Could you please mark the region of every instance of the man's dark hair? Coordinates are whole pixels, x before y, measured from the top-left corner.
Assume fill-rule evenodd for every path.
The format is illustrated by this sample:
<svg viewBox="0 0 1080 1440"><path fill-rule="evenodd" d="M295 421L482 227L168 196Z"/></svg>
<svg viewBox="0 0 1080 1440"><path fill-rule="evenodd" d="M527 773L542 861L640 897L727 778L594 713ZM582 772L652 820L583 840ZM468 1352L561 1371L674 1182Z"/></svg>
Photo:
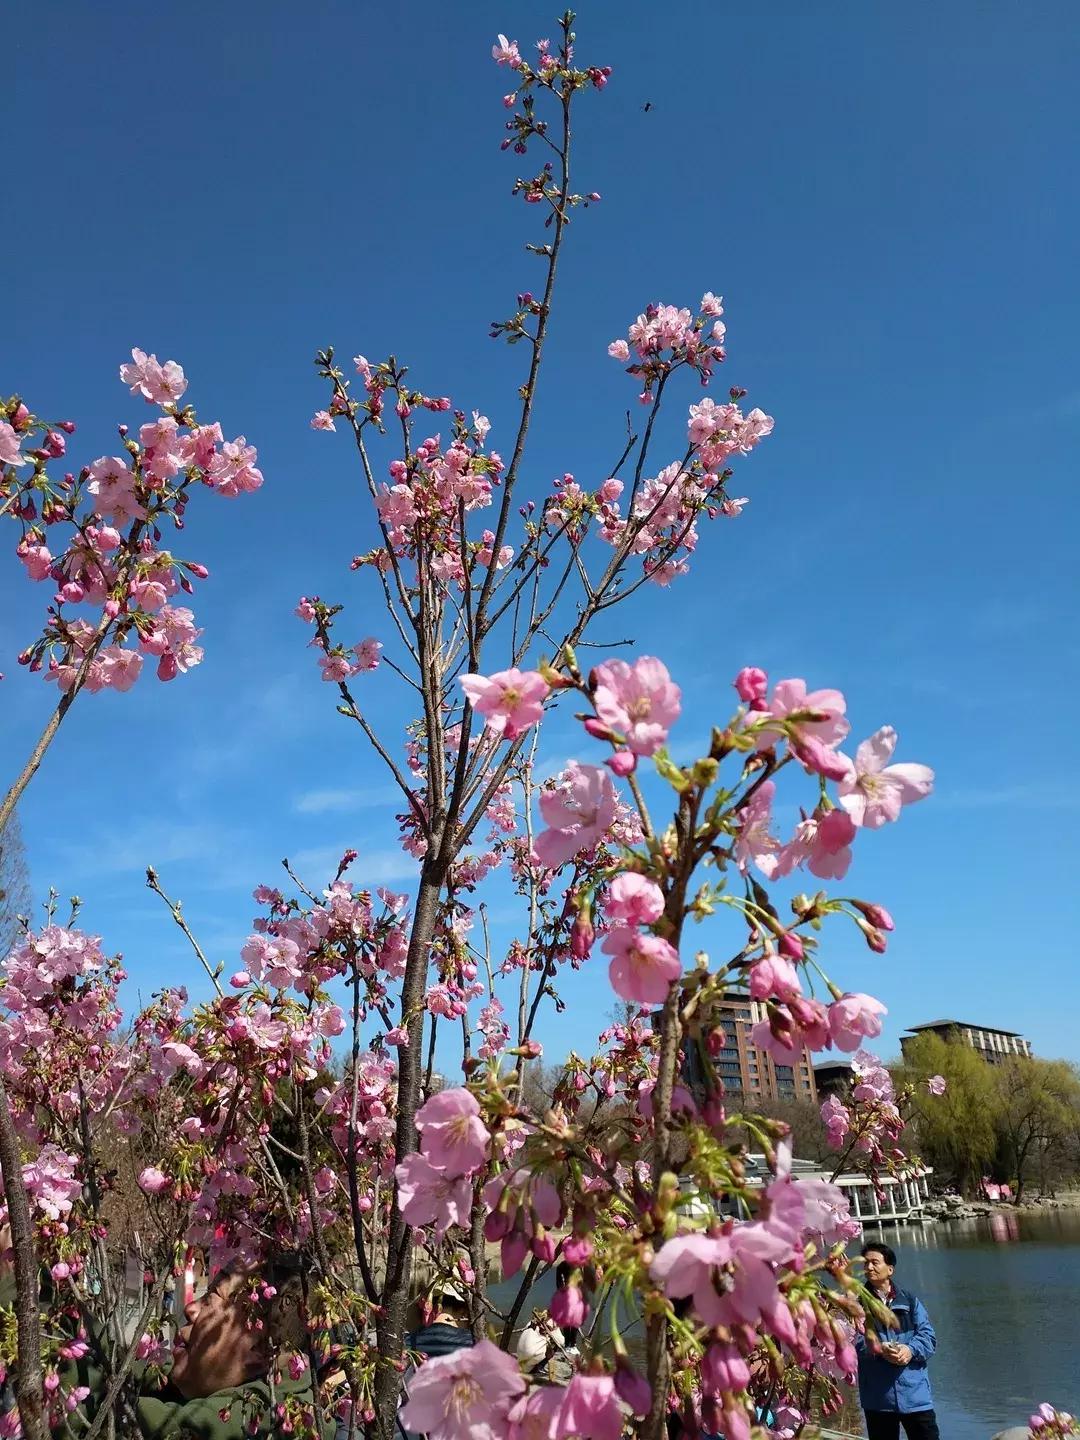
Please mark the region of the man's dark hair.
<svg viewBox="0 0 1080 1440"><path fill-rule="evenodd" d="M569 1262L562 1261L556 1266L555 1277L556 1288L564 1288L567 1284L573 1271L576 1267L572 1266Z"/></svg>
<svg viewBox="0 0 1080 1440"><path fill-rule="evenodd" d="M861 1254L864 1259L870 1253L879 1253L886 1264L895 1269L897 1262L896 1252L887 1243L876 1241L869 1241L862 1247Z"/></svg>

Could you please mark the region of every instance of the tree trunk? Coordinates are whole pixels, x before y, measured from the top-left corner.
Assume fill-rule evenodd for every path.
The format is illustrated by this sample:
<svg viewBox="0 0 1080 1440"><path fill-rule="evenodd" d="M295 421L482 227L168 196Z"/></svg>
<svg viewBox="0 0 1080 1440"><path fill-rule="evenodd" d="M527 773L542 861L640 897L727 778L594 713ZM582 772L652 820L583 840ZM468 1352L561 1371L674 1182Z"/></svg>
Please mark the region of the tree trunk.
<svg viewBox="0 0 1080 1440"><path fill-rule="evenodd" d="M22 1160L18 1137L5 1088L0 1080L0 1166L12 1237L16 1291L17 1358L14 1389L20 1415L24 1440L46 1440L42 1411L43 1383L37 1261L33 1241L33 1230L28 1197L22 1174Z"/></svg>
<svg viewBox="0 0 1080 1440"><path fill-rule="evenodd" d="M408 1028L409 1044L398 1048L398 1077L395 1157L398 1164L418 1147L415 1117L420 1095L425 1012L423 1007L431 945L443 877L442 868L434 861L423 866L416 902L401 995L402 1019ZM401 1378L398 1366L402 1355L411 1284L412 1234L400 1211L394 1186L388 1231L386 1261L376 1333L378 1357L373 1389L375 1417L369 1428L370 1440L392 1440L401 1393Z"/></svg>

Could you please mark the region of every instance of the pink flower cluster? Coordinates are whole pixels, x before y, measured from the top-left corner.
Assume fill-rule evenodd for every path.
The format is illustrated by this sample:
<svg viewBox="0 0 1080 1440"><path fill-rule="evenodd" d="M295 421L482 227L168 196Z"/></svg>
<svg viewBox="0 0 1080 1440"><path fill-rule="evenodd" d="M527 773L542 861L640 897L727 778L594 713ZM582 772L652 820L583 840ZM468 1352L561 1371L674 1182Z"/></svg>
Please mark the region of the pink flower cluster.
<svg viewBox="0 0 1080 1440"><path fill-rule="evenodd" d="M726 329L721 317L723 313L722 300L707 291L696 315L688 309L668 304L650 304L629 327L626 340L616 339L608 347L608 355L623 363L631 361L626 370L643 383L642 402L648 403L659 380L679 366L685 365L697 370L703 384L707 384L711 378L714 365L726 359L724 347Z"/></svg>
<svg viewBox="0 0 1080 1440"><path fill-rule="evenodd" d="M421 442L407 460L394 460L389 466L390 484L382 484L376 497L376 510L389 546L398 557L415 556L417 543L426 545L433 576L444 583L465 584L467 563L476 563L485 567L493 563L491 540L477 544L471 554L461 551L459 513L491 506L493 486L500 482L504 462L495 451L486 452L476 429L462 429L444 450L438 435ZM513 556L501 550L496 563L504 566Z"/></svg>
<svg viewBox="0 0 1080 1440"><path fill-rule="evenodd" d="M858 1050L852 1060L852 1092L846 1102L834 1093L822 1103L821 1114L831 1147L839 1151L850 1144L856 1152L869 1155L875 1164L881 1163L893 1152L904 1125L897 1103L891 1076L879 1059L868 1051Z"/></svg>
<svg viewBox="0 0 1080 1440"><path fill-rule="evenodd" d="M899 817L901 808L932 793L934 772L924 765L888 763L896 743L896 731L886 726L859 746L853 761L838 748L849 732L844 695L835 690L808 691L804 679L781 680L768 697L768 680L763 670L747 667L736 676L735 689L750 708L741 722L761 752L771 753L778 742L786 742L789 754L810 772L837 783L838 805L825 800L799 822L791 840L782 844L772 832L772 807L777 788L771 778L757 785L743 810L734 854L743 871L752 864L769 879L780 878L803 866L819 878L838 879L845 875L851 863L851 844L860 828L876 828Z"/></svg>
<svg viewBox="0 0 1080 1440"><path fill-rule="evenodd" d="M555 1242L547 1232L562 1222L563 1208L557 1189L542 1175L523 1168L499 1174L487 1182L483 1191L483 1201L488 1211L485 1223L485 1236L490 1242L501 1241L501 1262L503 1275L508 1277L517 1273L527 1253L531 1252L543 1262L550 1263L555 1259Z"/></svg>
<svg viewBox="0 0 1080 1440"><path fill-rule="evenodd" d="M642 657L631 664L619 659L608 660L595 667L590 677L590 688L596 719L586 719L585 727L594 738L610 740L616 747L616 755L607 763L619 774L629 773L639 756L652 756L667 743L669 731L681 713L681 690L672 682L665 664L653 657Z"/></svg>
<svg viewBox="0 0 1080 1440"><path fill-rule="evenodd" d="M228 497L255 490L263 483L255 451L243 437L225 443L220 425L198 425L191 409L176 406L188 385L180 365L134 349L132 362L121 367L121 377L134 393L163 408L158 418L140 427L137 442L121 427L124 455L104 455L56 482L48 474L49 461L65 455L65 435L76 428L68 421L54 431L19 404L0 424L0 449L11 469L0 471L0 499L21 530L16 552L31 581L53 581L56 590L42 637L24 650L19 660L69 692L81 675L88 691L127 690L138 680L146 654L157 658L157 678L167 681L199 664L203 654L191 610L169 603L181 591L192 592L194 580L208 578L206 566L159 549L161 525L168 519L181 529L192 486L197 482ZM71 619L64 607L84 604L100 607L97 620ZM21 450L21 437L44 431L44 442L37 449ZM17 472L33 461L29 476Z"/></svg>
<svg viewBox="0 0 1080 1440"><path fill-rule="evenodd" d="M859 1232L842 1191L824 1180L796 1181L790 1177L790 1149L779 1157L777 1178L767 1187L761 1219L712 1227L708 1232L683 1232L665 1241L650 1265L651 1278L671 1301L689 1300L699 1321L710 1327L724 1327L726 1334L711 1341L702 1360L700 1379L704 1402L726 1435L748 1440L754 1417L746 1391L751 1377L746 1358L764 1333L786 1346L799 1363L810 1365L812 1342L827 1352L841 1369L851 1376L858 1366L849 1331L825 1320L823 1314L808 1303L791 1304L779 1283L785 1271L801 1271L807 1241L826 1248L844 1243Z"/></svg>
<svg viewBox="0 0 1080 1440"><path fill-rule="evenodd" d="M441 1240L452 1225L467 1225L472 1205L472 1177L487 1164L492 1140L480 1115L480 1106L472 1092L460 1087L438 1092L416 1112L416 1126L420 1133L420 1150L407 1155L395 1170L401 1211L410 1226L433 1226L436 1238Z"/></svg>
<svg viewBox="0 0 1080 1440"><path fill-rule="evenodd" d="M53 1144L45 1144L33 1160L23 1165L22 1174L29 1195L38 1212L51 1220L56 1221L69 1214L75 1201L81 1197L82 1183L76 1174L77 1159ZM0 1208L0 1223L7 1219L4 1208Z"/></svg>
<svg viewBox="0 0 1080 1440"><path fill-rule="evenodd" d="M410 1383L408 1400L401 1412L402 1423L411 1431L423 1432L432 1440L578 1440L619 1440L630 1413L647 1414L649 1397L647 1384L625 1365L614 1375L595 1369L576 1374L565 1388L551 1385L528 1387L515 1359L486 1339L471 1347L422 1363Z"/></svg>
<svg viewBox="0 0 1080 1440"><path fill-rule="evenodd" d="M1080 1434L1080 1422L1068 1412L1058 1410L1044 1401L1029 1419L1029 1432L1034 1440L1066 1440L1070 1437Z"/></svg>
<svg viewBox="0 0 1080 1440"><path fill-rule="evenodd" d="M664 895L654 881L640 875L624 872L611 881L605 907L605 915L611 926L600 948L610 956L609 977L616 995L630 1002L652 1006L664 1004L673 983L682 976L682 964L677 950L665 938L638 927L651 925L660 919L664 910Z"/></svg>
<svg viewBox="0 0 1080 1440"><path fill-rule="evenodd" d="M614 784L609 774L601 767L571 761L551 785L540 792L539 808L547 828L538 834L533 845L538 864L554 870L581 853L592 849L608 834L615 819L617 798Z"/></svg>
<svg viewBox="0 0 1080 1440"><path fill-rule="evenodd" d="M486 677L473 673L462 674L458 679L473 709L484 718L486 727L507 740L515 739L540 720L543 712L543 704L550 692L550 686L540 673L535 671L521 671L515 667Z"/></svg>

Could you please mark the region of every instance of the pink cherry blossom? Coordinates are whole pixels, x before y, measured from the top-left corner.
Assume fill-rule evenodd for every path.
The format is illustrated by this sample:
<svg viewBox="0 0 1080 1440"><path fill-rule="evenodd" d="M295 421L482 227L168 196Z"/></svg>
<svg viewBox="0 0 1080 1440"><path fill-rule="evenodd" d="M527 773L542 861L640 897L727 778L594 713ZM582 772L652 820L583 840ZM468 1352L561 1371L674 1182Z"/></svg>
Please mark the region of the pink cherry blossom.
<svg viewBox="0 0 1080 1440"><path fill-rule="evenodd" d="M564 1397L561 1386L541 1384L533 1387L514 1401L507 1412L505 1440L557 1440L558 1434L557 1424Z"/></svg>
<svg viewBox="0 0 1080 1440"><path fill-rule="evenodd" d="M774 1266L791 1263L794 1254L802 1249L798 1241L793 1243L788 1237L774 1234L764 1222L750 1222L736 1226L730 1237L735 1267L732 1276L733 1284L718 1300L699 1311L706 1323L731 1325L741 1321L755 1326L763 1322L772 1333L782 1340L794 1340L795 1334L790 1314L779 1293ZM695 1309L699 1299L695 1294Z"/></svg>
<svg viewBox="0 0 1080 1440"><path fill-rule="evenodd" d="M822 1177L807 1177L796 1180L785 1174L773 1182L766 1189L769 1211L765 1225L790 1241L793 1247L800 1247L807 1238L828 1249L839 1241L853 1238L861 1231L858 1222L851 1219L849 1201L842 1190Z"/></svg>
<svg viewBox="0 0 1080 1440"><path fill-rule="evenodd" d="M599 721L623 735L630 750L639 755L651 756L666 743L669 730L680 714L681 694L662 662L652 657L641 657L631 665L622 660L614 659L601 663L593 672L593 699Z"/></svg>
<svg viewBox="0 0 1080 1440"><path fill-rule="evenodd" d="M339 684L351 676L352 672L352 667L346 656L338 652L333 652L318 658L323 682Z"/></svg>
<svg viewBox="0 0 1080 1440"><path fill-rule="evenodd" d="M541 719L544 701L550 692L550 687L538 671L520 671L517 667L488 676L470 673L460 676L459 681L474 709L484 717L487 728L511 741Z"/></svg>
<svg viewBox="0 0 1080 1440"><path fill-rule="evenodd" d="M764 709L767 694L768 678L765 671L757 667L743 667L735 677L734 686L740 699L758 709Z"/></svg>
<svg viewBox="0 0 1080 1440"><path fill-rule="evenodd" d="M333 419L329 412L325 410L321 410L315 413L310 423L311 428L326 431L335 431L336 427Z"/></svg>
<svg viewBox="0 0 1080 1440"><path fill-rule="evenodd" d="M811 817L800 822L791 841L782 848L778 867L773 874L785 875L805 863L811 874L824 879L840 879L846 874L852 860L851 843L857 833L855 825L843 809L833 809L823 813L817 811Z"/></svg>
<svg viewBox="0 0 1080 1440"><path fill-rule="evenodd" d="M750 1370L740 1351L733 1344L722 1342L714 1342L707 1349L702 1359L701 1374L702 1387L706 1394L718 1395L722 1392L735 1392L745 1389L750 1382Z"/></svg>
<svg viewBox="0 0 1080 1440"><path fill-rule="evenodd" d="M945 1093L948 1084L942 1075L935 1075L928 1078L926 1083L928 1092L932 1095L939 1096Z"/></svg>
<svg viewBox="0 0 1080 1440"><path fill-rule="evenodd" d="M796 722L798 737L811 737L827 747L832 748L841 743L849 732L850 726L845 717L846 700L840 691L826 689L808 692L804 679L787 679L777 683L768 702L768 710L760 715L754 714L747 718L756 722L768 718L783 720L795 713L809 711L821 713L822 718L818 720L803 720ZM759 744L772 742L767 730L759 740Z"/></svg>
<svg viewBox="0 0 1080 1440"><path fill-rule="evenodd" d="M682 967L678 952L669 942L658 936L639 932L626 926L617 926L607 934L601 948L612 958L609 968L609 976L613 989L623 999L642 1004L662 1004L667 998L672 983L681 977Z"/></svg>
<svg viewBox="0 0 1080 1440"><path fill-rule="evenodd" d="M507 1413L511 1405L527 1388L515 1358L485 1338L473 1346L463 1347L447 1355L425 1361L410 1380L408 1399L400 1413L401 1424L409 1431L426 1434L429 1440L504 1440Z"/></svg>
<svg viewBox="0 0 1080 1440"><path fill-rule="evenodd" d="M517 42L509 40L506 36L500 33L497 37L496 43L492 48L492 56L499 65L506 65L513 69L521 69L522 62Z"/></svg>
<svg viewBox="0 0 1080 1440"><path fill-rule="evenodd" d="M606 1374L576 1374L567 1387L558 1420L558 1435L566 1440L570 1437L580 1440L618 1440L622 1433L624 1416L615 1388L614 1378Z"/></svg>
<svg viewBox="0 0 1080 1440"><path fill-rule="evenodd" d="M21 453L18 435L12 426L6 421L0 421L0 465L8 465L20 467L27 463L28 457Z"/></svg>
<svg viewBox="0 0 1080 1440"><path fill-rule="evenodd" d="M123 692L129 690L139 677L143 663L143 656L136 651L125 649L117 643L101 651L98 657L99 675L102 687L107 687Z"/></svg>
<svg viewBox="0 0 1080 1440"><path fill-rule="evenodd" d="M840 1149L845 1136L849 1133L851 1126L851 1112L836 1094L830 1094L820 1107L821 1118L827 1129L829 1142L833 1149Z"/></svg>
<svg viewBox="0 0 1080 1440"><path fill-rule="evenodd" d="M583 1325L588 1312L588 1308L579 1285L569 1284L556 1290L549 1305L549 1312L554 1323L562 1329L579 1328Z"/></svg>
<svg viewBox="0 0 1080 1440"><path fill-rule="evenodd" d="M188 387L182 368L174 361L159 363L155 354L148 356L140 349L132 349L132 363L125 363L120 368L120 376L124 383L129 385L133 394L140 394L150 403L165 404L179 399Z"/></svg>
<svg viewBox="0 0 1080 1440"><path fill-rule="evenodd" d="M177 421L171 415L162 415L155 421L140 427L139 437L143 450L143 472L160 486L164 481L177 475L184 463L184 449Z"/></svg>
<svg viewBox="0 0 1080 1440"><path fill-rule="evenodd" d="M146 1193L153 1195L161 1193L170 1183L167 1176L158 1168L153 1166L148 1166L141 1171L137 1179L138 1186Z"/></svg>
<svg viewBox="0 0 1080 1440"><path fill-rule="evenodd" d="M864 1038L875 1038L880 1035L882 1027L880 1016L888 1013L886 1007L873 997L859 993L847 993L829 1006L829 1027L832 1040L838 1049L847 1052L856 1051Z"/></svg>
<svg viewBox="0 0 1080 1440"><path fill-rule="evenodd" d="M650 1267L650 1275L670 1299L677 1299L698 1296L706 1297L712 1289L714 1272L729 1262L732 1256L731 1244L728 1237L690 1233L675 1236L665 1242L656 1255Z"/></svg>
<svg viewBox="0 0 1080 1440"><path fill-rule="evenodd" d="M836 781L845 779L850 771L850 762L846 756L830 748L814 735L799 734L791 740L791 748L793 753L806 770Z"/></svg>
<svg viewBox="0 0 1080 1440"><path fill-rule="evenodd" d="M660 887L648 877L632 872L622 872L610 882L604 906L604 912L607 920L620 922L631 927L650 924L659 919L664 910L664 897Z"/></svg>
<svg viewBox="0 0 1080 1440"><path fill-rule="evenodd" d="M49 550L44 544L36 543L25 543L18 548L18 556L25 567L29 579L33 581L42 581L48 577L53 563L53 556Z"/></svg>
<svg viewBox="0 0 1080 1440"><path fill-rule="evenodd" d="M416 1113L415 1122L421 1134L424 1154L432 1165L450 1178L473 1172L483 1165L490 1151L490 1136L480 1117L480 1108L475 1096L463 1086L444 1090L429 1099Z"/></svg>
<svg viewBox="0 0 1080 1440"><path fill-rule="evenodd" d="M751 1040L754 1045L767 1051L778 1064L789 1065L796 1063L803 1049L818 1050L827 1048L831 1043L828 1013L819 1001L796 997L783 1004L770 1008L768 1018L757 1022L751 1027Z"/></svg>
<svg viewBox="0 0 1080 1440"><path fill-rule="evenodd" d="M776 790L775 782L767 780L760 784L748 802L737 814L741 824L734 846L734 855L739 868L745 873L752 862L767 879L778 873L782 862L780 841L771 832L771 809Z"/></svg>
<svg viewBox="0 0 1080 1440"><path fill-rule="evenodd" d="M618 339L611 342L607 348L607 352L610 357L622 362L628 361L630 354L629 347L626 340Z"/></svg>
<svg viewBox="0 0 1080 1440"><path fill-rule="evenodd" d="M288 988L302 978L302 972L299 960L299 947L296 942L286 937L267 934L253 934L241 949L241 957L250 976L276 988Z"/></svg>
<svg viewBox="0 0 1080 1440"><path fill-rule="evenodd" d="M69 1214L75 1200L82 1194L82 1182L75 1177L76 1159L56 1145L51 1143L43 1146L36 1158L22 1167L23 1180L36 1207L50 1220L56 1221Z"/></svg>
<svg viewBox="0 0 1080 1440"><path fill-rule="evenodd" d="M770 951L752 965L749 971L749 989L752 997L761 1000L773 997L786 1001L802 994L797 970L788 959L774 952Z"/></svg>
<svg viewBox="0 0 1080 1440"><path fill-rule="evenodd" d="M382 647L382 643L369 636L354 647L356 662L352 673L366 673L372 671L379 666Z"/></svg>
<svg viewBox="0 0 1080 1440"><path fill-rule="evenodd" d="M542 790L539 797L539 808L548 828L536 837L534 848L539 863L549 869L556 869L581 851L592 848L609 830L616 818L616 792L612 779L603 768L572 761L557 778L554 787Z"/></svg>
<svg viewBox="0 0 1080 1440"><path fill-rule="evenodd" d="M472 1182L466 1174L453 1177L434 1167L424 1154L413 1151L394 1170L401 1212L408 1224L415 1226L433 1226L437 1239L442 1239L452 1225L464 1226L468 1224L473 1198Z"/></svg>
<svg viewBox="0 0 1080 1440"><path fill-rule="evenodd" d="M897 741L897 732L890 726L884 726L859 745L853 766L839 787L840 802L858 827L877 828L898 818L902 807L926 798L933 790L934 772L925 765L905 763L889 764Z"/></svg>
<svg viewBox="0 0 1080 1440"><path fill-rule="evenodd" d="M95 498L95 508L98 514L109 518L117 525L123 525L130 520L145 517L146 511L136 498L136 478L124 459L118 457L101 457L93 462L89 468L88 493Z"/></svg>
<svg viewBox="0 0 1080 1440"><path fill-rule="evenodd" d="M207 482L220 494L228 498L235 498L243 493L249 493L261 487L263 480L262 472L256 467L257 453L256 448L247 444L246 437L240 435L236 440L222 443L209 462L207 469Z"/></svg>

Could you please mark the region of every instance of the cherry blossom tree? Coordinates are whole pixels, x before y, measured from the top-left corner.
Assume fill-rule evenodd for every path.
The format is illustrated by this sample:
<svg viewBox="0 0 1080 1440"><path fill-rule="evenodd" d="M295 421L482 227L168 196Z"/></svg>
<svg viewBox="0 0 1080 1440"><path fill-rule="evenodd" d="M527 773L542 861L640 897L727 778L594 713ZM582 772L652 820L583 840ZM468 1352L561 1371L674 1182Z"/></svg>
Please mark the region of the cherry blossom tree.
<svg viewBox="0 0 1080 1440"><path fill-rule="evenodd" d="M833 1183L793 1180L787 1129L726 1094L719 1071L725 993L745 985L764 1010L753 1040L784 1066L823 1048L855 1054L859 1087L824 1118L845 1163L896 1166L901 1101L865 1045L880 1035L884 1004L828 974L825 927L854 923L872 952L884 952L894 922L880 903L816 887L844 881L858 845L933 789L926 766L893 762L896 733L886 726L847 755L846 698L836 690L744 666L701 754L680 741L681 688L661 658L630 653L583 662L596 622L647 585L663 594L748 501L732 491L734 471L774 427L736 384L718 401L706 393L727 357L722 299L707 290L696 305L650 303L606 349L634 384L641 419L614 450L610 472L530 491L526 461L564 248L599 197L573 173L578 107L604 90L611 71L578 60L570 13L531 59L500 35L492 54L507 76L505 150L534 159L513 190L538 221L528 258L539 274L491 333L523 358L517 416L500 425L389 359L319 353L318 444L350 440L379 541L352 563L379 596L380 634L361 636L336 600L304 595L296 606L339 714L379 756L401 796L400 843L416 863L416 884L402 894L364 884L363 858L349 851L319 887L296 875L254 889L259 912L231 976L210 962L156 873L147 881L190 941L205 999L169 988L125 1021L120 963L55 906L2 963L0 1157L16 1277L15 1325L0 1329L0 1370L13 1373L21 1431L36 1440L87 1402L64 1366L92 1351L106 1386L83 1440L130 1415L131 1391L167 1359L161 1297L190 1246L249 1272L253 1307L272 1289L257 1264L286 1249L298 1254L304 1332L280 1343L282 1368L330 1377L279 1404L282 1429L308 1435L332 1422L387 1440L399 1404L408 1306L418 1272L452 1277L468 1291L476 1347L420 1366L410 1386L405 1422L439 1440L474 1434L660 1438L673 1410L689 1434L717 1430L743 1440L764 1408L800 1427L810 1398L827 1411L855 1370L854 1340L889 1323L843 1252L858 1228ZM253 447L195 419L181 366L135 349L120 376L154 417L107 455L55 480L73 425L49 425L14 396L0 417L0 511L17 526L16 554L31 581L53 586L43 629L19 659L59 688L58 706L0 808L0 831L79 694L132 686L150 655L167 682L202 658L193 612L174 601L207 571L161 546L200 488L232 498L261 484ZM573 1267L551 1310L556 1324L591 1327L586 1363L564 1392L530 1386L508 1351L532 1284L559 1259ZM540 1105L529 1079L542 1012L562 1007L581 967L603 967L624 1014L600 1034L593 1056L571 1054ZM119 1323L109 1223L136 1186L147 1217L138 1245L150 1292L130 1336ZM587 755L538 782L537 747L545 716L560 704L578 718ZM520 902L516 938L498 948L486 927L485 886L498 870ZM379 729L377 686L402 686L417 714L405 737ZM520 1288L505 1312L487 1294L488 1247ZM748 1134L771 1161L771 1179L755 1186L744 1158ZM774 819L780 797L796 799L802 817L787 835ZM454 1036L461 1068L442 1083L434 1061ZM640 1315L645 1345L632 1352L622 1333ZM693 943L691 926L708 919L711 953Z"/></svg>

